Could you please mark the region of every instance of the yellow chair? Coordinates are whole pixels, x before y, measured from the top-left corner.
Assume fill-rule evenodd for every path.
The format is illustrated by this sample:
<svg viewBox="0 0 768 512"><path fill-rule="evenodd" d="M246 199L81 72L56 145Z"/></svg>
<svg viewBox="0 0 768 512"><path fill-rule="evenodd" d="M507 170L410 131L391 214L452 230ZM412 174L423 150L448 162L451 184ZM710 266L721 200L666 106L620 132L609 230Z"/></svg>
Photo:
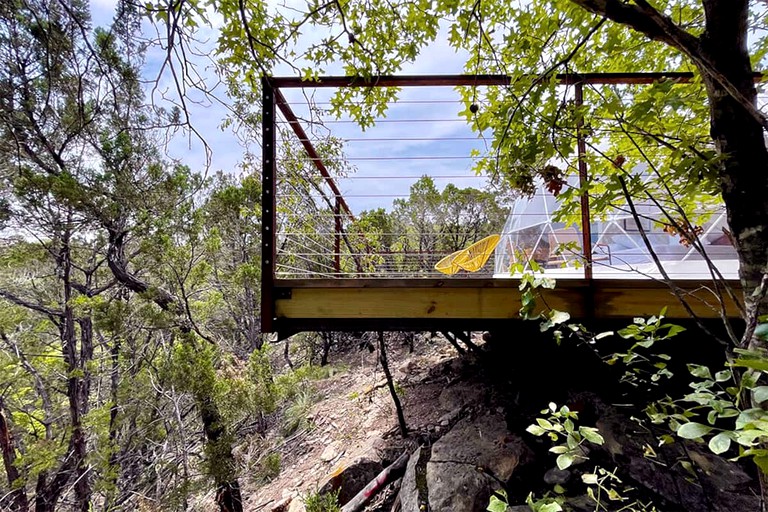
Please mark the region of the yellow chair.
<svg viewBox="0 0 768 512"><path fill-rule="evenodd" d="M467 258L457 262L460 267L469 272L475 272L481 269L486 263L494 251L500 240L500 235L491 235L471 245L464 250L467 254Z"/></svg>
<svg viewBox="0 0 768 512"><path fill-rule="evenodd" d="M455 252L440 260L435 266L436 270L449 275L453 275L462 269L468 272L475 272L481 269L486 263L500 241L500 235L490 235L464 249Z"/></svg>
<svg viewBox="0 0 768 512"><path fill-rule="evenodd" d="M462 268L460 262L463 262L468 257L464 250L459 250L443 258L435 265L435 269L442 273L449 275L457 274Z"/></svg>

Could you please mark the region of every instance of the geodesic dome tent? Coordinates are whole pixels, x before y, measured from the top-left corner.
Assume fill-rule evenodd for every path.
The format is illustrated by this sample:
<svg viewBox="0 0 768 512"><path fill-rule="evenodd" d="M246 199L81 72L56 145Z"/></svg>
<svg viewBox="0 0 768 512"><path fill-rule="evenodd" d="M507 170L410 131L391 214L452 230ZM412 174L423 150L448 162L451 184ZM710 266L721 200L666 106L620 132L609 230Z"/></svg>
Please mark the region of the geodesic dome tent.
<svg viewBox="0 0 768 512"><path fill-rule="evenodd" d="M684 236L666 231L661 224L654 221L666 219L654 204L637 204L642 231L627 209L616 208L602 219L591 223L591 237L593 268L593 276L597 278L660 278L662 275L643 239L642 232L647 236L652 249L671 279L708 279L712 277L710 263L726 278L738 279L738 258L727 229L725 210L722 206L713 209L709 221L701 226L698 236L704 254ZM578 225L568 225L552 220L560 205L557 198L541 186L532 197L522 197L515 201L501 234L501 240L495 252L495 277L507 277L533 270L537 270L553 277L584 277L583 233Z"/></svg>

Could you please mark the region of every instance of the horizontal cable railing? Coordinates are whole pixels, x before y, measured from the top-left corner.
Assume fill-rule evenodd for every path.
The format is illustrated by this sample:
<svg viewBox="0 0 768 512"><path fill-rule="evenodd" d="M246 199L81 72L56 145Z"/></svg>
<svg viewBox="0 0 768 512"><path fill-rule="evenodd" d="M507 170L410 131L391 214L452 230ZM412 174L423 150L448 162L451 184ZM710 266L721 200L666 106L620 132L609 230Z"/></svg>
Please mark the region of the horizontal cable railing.
<svg viewBox="0 0 768 512"><path fill-rule="evenodd" d="M387 118L376 117L374 125L363 131L355 120L333 117L323 110L332 104L322 99L312 103L298 96L286 118L287 101L278 104L284 115L277 118L277 152L276 217L274 277L279 279L354 278L392 279L510 277L533 271L560 277L627 276L658 279L660 272L650 254L652 250L675 278L699 278L720 272L734 278L738 267L720 207L700 206L685 212L690 216L710 216L715 220L681 235L671 228L670 220L645 202L640 204L642 227L638 227L627 206L608 207L597 216L587 211L588 229L583 226L577 212L570 214L569 225L556 220L557 199L542 187L523 197L500 194L493 180L474 171L477 163L495 154L488 134L474 132L465 115L466 105L457 98L430 99L426 90L423 97L413 95L390 106ZM459 263L442 267L456 272L446 274L437 269L438 264L490 235L499 235L498 245L487 256L485 264L467 271ZM582 192L579 181L562 183L577 201ZM649 180L657 175L646 170L633 175L634 179ZM476 194L471 201L459 206L463 194ZM617 132L609 129L597 129L591 137ZM660 205L674 204L674 198L661 198ZM562 165L573 170L574 163ZM308 144L315 154L307 154ZM453 195L446 191L450 183ZM652 245L650 252L644 239Z"/></svg>

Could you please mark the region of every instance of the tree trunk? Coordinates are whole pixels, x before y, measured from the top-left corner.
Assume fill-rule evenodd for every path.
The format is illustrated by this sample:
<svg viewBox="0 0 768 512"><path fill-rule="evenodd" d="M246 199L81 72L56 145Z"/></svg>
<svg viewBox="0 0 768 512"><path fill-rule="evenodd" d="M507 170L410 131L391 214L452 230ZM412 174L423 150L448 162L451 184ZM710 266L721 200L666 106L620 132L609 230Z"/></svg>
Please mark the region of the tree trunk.
<svg viewBox="0 0 768 512"><path fill-rule="evenodd" d="M711 67L699 66L710 102L711 134L719 154L725 157L719 169L720 184L727 213L729 227L735 239L740 263L740 278L743 285L747 328L740 346L752 349L764 348L765 343L754 335L757 317L768 312L764 291L760 291L764 284L764 275L768 270L768 153L763 125L744 107L743 100L757 107L757 94L747 44L749 0L703 0L706 17L706 29L701 38L701 50ZM760 469L758 473L762 497L761 510L768 511L768 476ZM714 73L723 77L738 90L742 97L741 102L725 89ZM749 397L753 407L762 406Z"/></svg>
<svg viewBox="0 0 768 512"><path fill-rule="evenodd" d="M76 321L72 305L71 264L68 233L64 238L60 255L64 289L64 319L61 332L63 355L68 369L67 388L71 433L69 455L73 461L74 477L75 509L85 512L90 512L91 491L86 462L87 454L87 436L82 422L87 409L90 387L90 378L86 363L93 353L91 319L80 320L80 349L78 354Z"/></svg>
<svg viewBox="0 0 768 512"><path fill-rule="evenodd" d="M378 331L379 357L389 390L395 406L399 426L401 434L404 438L408 436L408 430L403 411L402 405L399 399L389 367L386 350L386 345L383 331Z"/></svg>
<svg viewBox="0 0 768 512"><path fill-rule="evenodd" d="M110 376L110 415L108 431L110 456L109 457L110 476L109 481L110 486L106 493L104 507L105 510L110 510L114 503L118 487L121 467L120 462L120 447L118 443L118 417L119 409L118 398L120 373L119 360L121 345L121 340L119 336L115 336L110 352L111 363Z"/></svg>
<svg viewBox="0 0 768 512"><path fill-rule="evenodd" d="M748 307L754 290L759 286L768 261L768 154L765 143L763 126L715 78L711 69L700 67L710 103L711 131L718 153L726 157L719 168L720 183L728 217L728 223L736 241L740 264L740 274ZM707 19L706 29L701 38L701 51L715 71L732 83L747 101L756 106L757 93L753 79L753 73L747 48L747 32L748 0L709 0L704 2ZM761 303L754 310L761 314L767 309Z"/></svg>
<svg viewBox="0 0 768 512"><path fill-rule="evenodd" d="M0 396L0 448L2 452L3 461L9 485L11 490L6 497L0 498L0 505L4 508L7 502L11 508L7 509L16 512L28 512L28 500L25 486L20 484L19 479L24 479L15 464L16 454L16 447L10 426L5 415L5 406L2 398Z"/></svg>
<svg viewBox="0 0 768 512"><path fill-rule="evenodd" d="M221 512L243 512L242 498L236 472L235 463L231 448L231 440L228 436L223 425L223 420L218 409L210 396L198 396L197 400L207 444L206 451L211 474L214 479L216 488L216 501Z"/></svg>
<svg viewBox="0 0 768 512"><path fill-rule="evenodd" d="M329 354L334 340L334 334L331 332L321 332L322 348L321 355L320 366L326 366L328 363Z"/></svg>

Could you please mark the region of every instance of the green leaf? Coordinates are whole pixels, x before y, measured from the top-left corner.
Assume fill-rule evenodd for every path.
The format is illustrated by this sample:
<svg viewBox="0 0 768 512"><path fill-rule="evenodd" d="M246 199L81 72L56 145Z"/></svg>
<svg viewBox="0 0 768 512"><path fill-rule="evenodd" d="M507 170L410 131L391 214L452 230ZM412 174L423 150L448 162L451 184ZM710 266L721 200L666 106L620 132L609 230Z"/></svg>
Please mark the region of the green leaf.
<svg viewBox="0 0 768 512"><path fill-rule="evenodd" d="M757 386L752 391L754 395L754 399L758 405L768 400L768 386Z"/></svg>
<svg viewBox="0 0 768 512"><path fill-rule="evenodd" d="M663 337L666 339L674 336L686 330L684 327L677 325L669 325L669 330L665 336Z"/></svg>
<svg viewBox="0 0 768 512"><path fill-rule="evenodd" d="M557 325L567 321L570 319L570 314L563 311L553 310L551 314L550 319L553 325Z"/></svg>
<svg viewBox="0 0 768 512"><path fill-rule="evenodd" d="M507 508L507 504L496 496L492 495L488 506L486 510L489 512L506 512Z"/></svg>
<svg viewBox="0 0 768 512"><path fill-rule="evenodd" d="M563 510L560 504L556 503L557 502L553 502L540 506L542 507L538 508L538 512L560 512Z"/></svg>
<svg viewBox="0 0 768 512"><path fill-rule="evenodd" d="M730 448L731 442L730 438L726 432L721 432L710 439L709 443L709 447L712 452L719 455L725 452Z"/></svg>
<svg viewBox="0 0 768 512"><path fill-rule="evenodd" d="M588 441L594 444L598 445L602 445L604 442L604 438L600 435L598 429L591 427L579 427L579 431L584 438Z"/></svg>
<svg viewBox="0 0 768 512"><path fill-rule="evenodd" d="M544 434L546 430L537 425L529 425L526 429L526 431L536 436L540 436Z"/></svg>
<svg viewBox="0 0 768 512"><path fill-rule="evenodd" d="M736 429L743 429L747 425L759 421L764 417L765 413L766 412L759 408L753 408L741 411L738 417L735 422Z"/></svg>
<svg viewBox="0 0 768 512"><path fill-rule="evenodd" d="M596 485L598 482L598 478L597 474L591 473L587 474L584 474L580 477L582 478L582 482L587 485Z"/></svg>
<svg viewBox="0 0 768 512"><path fill-rule="evenodd" d="M553 430L554 428L553 424L547 420L543 418L537 418L536 420L539 426L544 429L547 430Z"/></svg>
<svg viewBox="0 0 768 512"><path fill-rule="evenodd" d="M768 339L768 323L761 323L755 328L754 335L760 338L764 339Z"/></svg>
<svg viewBox="0 0 768 512"><path fill-rule="evenodd" d="M733 366L740 367L744 367L761 371L765 371L768 372L768 360L764 359L750 359L738 358L733 362Z"/></svg>
<svg viewBox="0 0 768 512"><path fill-rule="evenodd" d="M757 456L753 458L753 459L755 463L760 469L764 474L768 474L768 456L762 455L764 456Z"/></svg>
<svg viewBox="0 0 768 512"><path fill-rule="evenodd" d="M729 370L722 370L724 371L720 371L715 374L715 378L716 382L724 382L730 380L732 377L732 372Z"/></svg>
<svg viewBox="0 0 768 512"><path fill-rule="evenodd" d="M708 433L712 430L712 427L698 423L694 422L690 422L682 425L677 431L677 435L682 438L687 439L696 439L700 438Z"/></svg>
<svg viewBox="0 0 768 512"><path fill-rule="evenodd" d="M549 449L550 452L556 454L562 454L568 452L568 447L561 445L557 445L559 446L554 446Z"/></svg>
<svg viewBox="0 0 768 512"><path fill-rule="evenodd" d="M688 364L688 369L692 375L696 377L708 379L713 379L709 368L705 366L693 364Z"/></svg>
<svg viewBox="0 0 768 512"><path fill-rule="evenodd" d="M567 452L569 453L564 453L558 456L556 460L557 467L561 470L566 469L572 465L576 458L573 453Z"/></svg>

